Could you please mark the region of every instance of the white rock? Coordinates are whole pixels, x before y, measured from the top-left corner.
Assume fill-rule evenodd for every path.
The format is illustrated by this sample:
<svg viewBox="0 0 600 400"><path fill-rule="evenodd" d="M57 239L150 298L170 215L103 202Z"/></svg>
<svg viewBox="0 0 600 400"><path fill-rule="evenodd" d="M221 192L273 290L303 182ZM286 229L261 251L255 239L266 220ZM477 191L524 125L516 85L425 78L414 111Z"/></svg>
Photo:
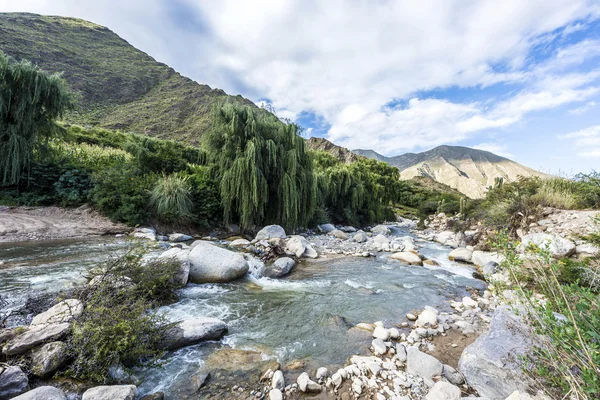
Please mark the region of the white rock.
<svg viewBox="0 0 600 400"><path fill-rule="evenodd" d="M207 317L200 317L198 318L192 318L180 321L176 323L165 331L163 346L168 350L173 350L198 343L207 340L215 340L221 338L227 331L227 324L224 322L215 318Z"/></svg>
<svg viewBox="0 0 600 400"><path fill-rule="evenodd" d="M431 307L426 307L419 315L415 323L416 327L425 327L429 326L432 327L437 324L438 311Z"/></svg>
<svg viewBox="0 0 600 400"><path fill-rule="evenodd" d="M339 239L346 240L347 238L347 234L340 230L336 229L332 231L327 233L327 235L335 237Z"/></svg>
<svg viewBox="0 0 600 400"><path fill-rule="evenodd" d="M391 234L391 231L389 227L385 225L378 225L370 229L373 234L378 234L387 235Z"/></svg>
<svg viewBox="0 0 600 400"><path fill-rule="evenodd" d="M287 237L285 231L281 226L277 225L269 225L260 230L257 234L255 238L256 241L273 239L274 238L280 238L284 239Z"/></svg>
<svg viewBox="0 0 600 400"><path fill-rule="evenodd" d="M389 330L379 326L378 326L374 329L373 333L373 337L377 339L380 339L384 341L388 340L390 338L390 334Z"/></svg>
<svg viewBox="0 0 600 400"><path fill-rule="evenodd" d="M521 245L519 245L518 250L522 252L530 245L534 245L544 249L548 249L551 255L556 258L568 257L576 252L576 245L571 241L555 234L539 233L527 234L522 238Z"/></svg>
<svg viewBox="0 0 600 400"><path fill-rule="evenodd" d="M38 325L68 323L73 319L79 317L83 312L83 305L80 300L74 299L68 299L58 303L46 311L35 316L32 320L30 325L34 326Z"/></svg>
<svg viewBox="0 0 600 400"><path fill-rule="evenodd" d="M470 297L467 296L462 298L462 304L466 307L471 307L473 308L478 307L478 302L474 300Z"/></svg>
<svg viewBox="0 0 600 400"><path fill-rule="evenodd" d="M461 396L461 390L457 387L447 382L441 381L437 381L433 386L427 395L425 400L460 400Z"/></svg>
<svg viewBox="0 0 600 400"><path fill-rule="evenodd" d="M382 355L386 353L387 351L387 347L383 341L384 340L379 339L375 339L372 341L372 345L374 354L378 355Z"/></svg>
<svg viewBox="0 0 600 400"><path fill-rule="evenodd" d="M388 330L390 334L390 338L393 339L398 339L400 336L400 331L399 333L398 329L391 327L393 328L388 329Z"/></svg>
<svg viewBox="0 0 600 400"><path fill-rule="evenodd" d="M472 261L472 257L473 251L466 248L460 247L453 250L449 253L448 258L452 261L467 263L471 263Z"/></svg>
<svg viewBox="0 0 600 400"><path fill-rule="evenodd" d="M174 233L170 235L169 236L169 241L174 242L179 242L188 241L193 239L193 237L185 234L179 233Z"/></svg>
<svg viewBox="0 0 600 400"><path fill-rule="evenodd" d="M417 255L411 252L397 252L389 256L390 260L391 259L397 260L409 265L413 265L422 266L423 264L421 258Z"/></svg>
<svg viewBox="0 0 600 400"><path fill-rule="evenodd" d="M318 380L325 378L328 376L328 369L324 367L322 367L317 369L315 378Z"/></svg>
<svg viewBox="0 0 600 400"><path fill-rule="evenodd" d="M411 374L425 378L432 379L433 377L442 375L443 367L442 363L434 357L422 352L416 347L409 347L407 350L407 366L406 371Z"/></svg>
<svg viewBox="0 0 600 400"><path fill-rule="evenodd" d="M65 393L61 390L57 388L50 386L41 386L27 392L19 396L12 398L12 400L67 400Z"/></svg>
<svg viewBox="0 0 600 400"><path fill-rule="evenodd" d="M217 246L209 242L201 241L196 241L193 248L189 254L190 267L189 280L194 283L219 283L230 282L243 276L248 272L249 268L248 264L242 255L226 249Z"/></svg>
<svg viewBox="0 0 600 400"><path fill-rule="evenodd" d="M82 395L82 400L135 400L137 390L136 386L132 385L116 385L114 386L100 386L89 389Z"/></svg>
<svg viewBox="0 0 600 400"><path fill-rule="evenodd" d="M297 381L299 388L302 392L315 393L317 393L321 391L321 386L317 383L311 380L309 376L306 372L304 372L298 377Z"/></svg>
<svg viewBox="0 0 600 400"><path fill-rule="evenodd" d="M269 400L283 400L283 395L280 389L271 389L269 392Z"/></svg>
<svg viewBox="0 0 600 400"><path fill-rule="evenodd" d="M272 388L275 389L283 390L285 387L285 383L283 373L279 370L278 370L274 372L272 379Z"/></svg>
<svg viewBox="0 0 600 400"><path fill-rule="evenodd" d="M231 242L228 246L231 247L241 247L246 246L251 244L251 242L246 239L241 238L243 239L237 239Z"/></svg>
<svg viewBox="0 0 600 400"><path fill-rule="evenodd" d="M488 262L492 261L499 264L504 260L503 256L495 252L489 252L481 251L475 250L477 251L473 251L471 261L476 265L481 267L485 266Z"/></svg>

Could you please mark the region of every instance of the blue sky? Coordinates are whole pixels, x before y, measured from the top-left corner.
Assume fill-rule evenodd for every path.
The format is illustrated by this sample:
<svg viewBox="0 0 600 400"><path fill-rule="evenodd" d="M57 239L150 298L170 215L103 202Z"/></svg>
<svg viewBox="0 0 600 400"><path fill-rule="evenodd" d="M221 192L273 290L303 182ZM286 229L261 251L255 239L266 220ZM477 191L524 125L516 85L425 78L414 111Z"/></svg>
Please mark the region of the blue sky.
<svg viewBox="0 0 600 400"><path fill-rule="evenodd" d="M280 117L291 119L305 128L305 134L324 137L348 148L370 148L388 156L421 151L443 144L463 145L489 150L545 172L568 174L600 168L600 2L593 0L514 0L492 1L466 0L373 1L359 0L256 0L252 1L228 0L106 0L102 2L82 0L0 0L0 11L23 11L83 18L107 26L135 46L197 81L247 97L257 103L268 102Z"/></svg>

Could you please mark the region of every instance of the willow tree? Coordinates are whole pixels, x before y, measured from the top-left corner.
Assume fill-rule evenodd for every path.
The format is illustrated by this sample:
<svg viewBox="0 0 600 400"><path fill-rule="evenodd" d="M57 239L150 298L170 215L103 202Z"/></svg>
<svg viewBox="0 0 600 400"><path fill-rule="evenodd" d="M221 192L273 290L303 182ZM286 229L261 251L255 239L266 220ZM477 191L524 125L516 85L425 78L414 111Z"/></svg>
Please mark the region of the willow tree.
<svg viewBox="0 0 600 400"><path fill-rule="evenodd" d="M19 182L22 176L28 169L31 163L35 149L40 143L40 139L49 137L56 129L54 122L66 110L72 107L71 98L67 90L63 79L57 74L48 74L27 61L17 62L0 52L0 170L1 182L5 184L14 184Z"/></svg>
<svg viewBox="0 0 600 400"><path fill-rule="evenodd" d="M313 167L312 159L306 148L305 141L298 134L299 129L296 125L284 123L271 114L259 109L228 105L219 110L217 117L217 129L205 137L205 144L209 160L213 165L217 181L220 181L220 193L224 214L224 223L236 221L244 228L272 223L280 224L287 228L306 226L315 211L317 190Z"/></svg>

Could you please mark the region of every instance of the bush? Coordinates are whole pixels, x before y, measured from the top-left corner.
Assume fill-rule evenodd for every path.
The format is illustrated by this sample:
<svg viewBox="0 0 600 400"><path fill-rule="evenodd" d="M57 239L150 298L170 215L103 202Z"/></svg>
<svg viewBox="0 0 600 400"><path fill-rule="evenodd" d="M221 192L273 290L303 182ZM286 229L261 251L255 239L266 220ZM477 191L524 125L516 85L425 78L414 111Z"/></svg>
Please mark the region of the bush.
<svg viewBox="0 0 600 400"><path fill-rule="evenodd" d="M190 220L192 216L193 203L192 190L187 177L177 174L164 175L156 181L152 190L150 198L151 204L156 214L161 221L171 223L186 222Z"/></svg>
<svg viewBox="0 0 600 400"><path fill-rule="evenodd" d="M191 188L193 207L192 212L195 224L202 227L207 228L221 223L223 219L223 212L216 182L210 177L210 168L198 165L189 165L187 175L188 181Z"/></svg>
<svg viewBox="0 0 600 400"><path fill-rule="evenodd" d="M164 317L152 311L148 311L151 307L176 299L176 283L173 278L180 268L178 262L160 262L144 263L141 251L134 249L108 263L94 285L79 290L76 295L84 304L84 313L72 323L72 335L68 342L69 353L74 360L65 374L78 379L101 383L112 383L108 368L119 366L129 368L138 365L155 365L162 355L161 344L163 333L168 325Z"/></svg>
<svg viewBox="0 0 600 400"><path fill-rule="evenodd" d="M87 172L75 169L73 170L69 170L61 175L57 182L53 184L57 198L60 199L61 206L74 206L82 204L87 201L89 192L92 186L91 178Z"/></svg>

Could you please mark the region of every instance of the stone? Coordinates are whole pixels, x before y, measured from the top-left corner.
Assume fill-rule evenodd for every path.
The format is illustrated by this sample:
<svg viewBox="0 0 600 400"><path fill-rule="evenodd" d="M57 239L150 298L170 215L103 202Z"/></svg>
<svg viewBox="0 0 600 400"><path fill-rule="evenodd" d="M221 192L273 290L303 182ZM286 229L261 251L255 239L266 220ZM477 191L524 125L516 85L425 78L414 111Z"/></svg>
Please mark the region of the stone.
<svg viewBox="0 0 600 400"><path fill-rule="evenodd" d="M373 333L373 337L377 339L382 339L380 340L387 341L390 337L390 332L386 329L382 327L378 326L374 329Z"/></svg>
<svg viewBox="0 0 600 400"><path fill-rule="evenodd" d="M452 367L444 363L443 367L443 371L442 373L443 377L451 383L455 385L459 385L463 384L465 380L463 376L459 371Z"/></svg>
<svg viewBox="0 0 600 400"><path fill-rule="evenodd" d="M396 359L403 363L405 363L407 360L407 353L406 348L402 343L398 343L396 346L396 356L395 354Z"/></svg>
<svg viewBox="0 0 600 400"><path fill-rule="evenodd" d="M544 249L548 249L551 255L555 258L559 258L568 257L574 254L576 250L576 245L571 241L561 237L556 234L540 233L533 233L524 236L521 241L521 243L518 248L519 252L524 252L529 245L534 245Z"/></svg>
<svg viewBox="0 0 600 400"><path fill-rule="evenodd" d="M472 254L471 260L473 264L481 267L485 266L489 262L494 262L500 264L504 260L504 256L496 252L490 252L475 250Z"/></svg>
<svg viewBox="0 0 600 400"><path fill-rule="evenodd" d="M417 317L416 315L415 317L415 315L411 313L407 313L406 316L406 318L410 321L416 321Z"/></svg>
<svg viewBox="0 0 600 400"><path fill-rule="evenodd" d="M219 283L230 282L243 276L248 272L249 268L248 264L242 255L220 247L208 242L197 241L195 247L190 251L189 255L190 267L189 280L194 283Z"/></svg>
<svg viewBox="0 0 600 400"><path fill-rule="evenodd" d="M442 375L443 370L443 366L441 362L432 356L422 352L416 347L409 347L407 350L407 366L406 371L411 374L419 376L423 378L432 379L433 377Z"/></svg>
<svg viewBox="0 0 600 400"><path fill-rule="evenodd" d="M0 376L0 400L5 400L10 399L23 393L27 390L29 382L27 376L19 367L13 366L9 366L4 369Z"/></svg>
<svg viewBox="0 0 600 400"><path fill-rule="evenodd" d="M442 231L434 236L434 240L439 243L451 247L459 247L463 240L463 234L459 232L447 231Z"/></svg>
<svg viewBox="0 0 600 400"><path fill-rule="evenodd" d="M33 351L30 356L31 360L31 371L33 375L42 378L49 378L64 364L67 359L67 347L65 343L58 341L54 342L48 343Z"/></svg>
<svg viewBox="0 0 600 400"><path fill-rule="evenodd" d="M328 375L328 369L324 367L322 367L317 369L315 376L316 379L319 380L326 378Z"/></svg>
<svg viewBox="0 0 600 400"><path fill-rule="evenodd" d="M299 257L318 258L318 254L313 248L306 238L299 236L292 236L287 240L285 249L287 253L295 255Z"/></svg>
<svg viewBox="0 0 600 400"><path fill-rule="evenodd" d="M581 258L597 256L600 252L600 248L599 247L589 243L585 243L576 246L576 251L574 252L578 255L577 256Z"/></svg>
<svg viewBox="0 0 600 400"><path fill-rule="evenodd" d="M292 258L287 257L283 257L278 259L267 269L266 276L273 278L277 278L282 277L288 274L292 269L296 263Z"/></svg>
<svg viewBox="0 0 600 400"><path fill-rule="evenodd" d="M328 233L333 231L336 229L334 225L330 224L320 224L322 225L318 225L319 230L325 233Z"/></svg>
<svg viewBox="0 0 600 400"><path fill-rule="evenodd" d="M269 225L260 230L257 234L255 238L256 241L273 239L274 238L278 238L285 239L287 236L284 229L278 225Z"/></svg>
<svg viewBox="0 0 600 400"><path fill-rule="evenodd" d="M31 321L30 326L67 323L73 319L79 317L83 312L83 305L80 300L74 299L68 299L58 303L46 311L35 316Z"/></svg>
<svg viewBox="0 0 600 400"><path fill-rule="evenodd" d="M359 243L363 243L367 241L367 235L362 230L360 231L359 231L353 236L351 240L354 242Z"/></svg>
<svg viewBox="0 0 600 400"><path fill-rule="evenodd" d="M192 236L180 233L174 233L169 235L169 241L174 242L180 242L189 241L193 239L193 237Z"/></svg>
<svg viewBox="0 0 600 400"><path fill-rule="evenodd" d="M143 396L140 400L164 400L165 396L163 392L156 392L151 394Z"/></svg>
<svg viewBox="0 0 600 400"><path fill-rule="evenodd" d="M453 385L450 383L442 381L437 381L433 386L428 393L425 398L427 400L460 400L461 396L461 391L458 387Z"/></svg>
<svg viewBox="0 0 600 400"><path fill-rule="evenodd" d="M57 388L50 386L42 386L26 392L16 397L12 398L12 400L67 400L67 397L63 391Z"/></svg>
<svg viewBox="0 0 600 400"><path fill-rule="evenodd" d="M235 240L234 240L227 246L232 247L241 247L246 246L251 244L251 242L246 239L237 239Z"/></svg>
<svg viewBox="0 0 600 400"><path fill-rule="evenodd" d="M490 277L496 273L497 271L498 273L499 264L493 261L489 261L483 266L482 270L484 277Z"/></svg>
<svg viewBox="0 0 600 400"><path fill-rule="evenodd" d="M398 252L389 256L390 260L391 259L397 260L409 265L413 265L422 266L423 264L421 258L417 255L411 252Z"/></svg>
<svg viewBox="0 0 600 400"><path fill-rule="evenodd" d="M336 388L339 387L342 383L343 379L344 379L341 372L340 371L344 371L345 372L343 369L339 371L333 374L331 378L333 384L335 389Z"/></svg>
<svg viewBox="0 0 600 400"><path fill-rule="evenodd" d="M283 400L283 395L280 389L271 389L269 392L269 400Z"/></svg>
<svg viewBox="0 0 600 400"><path fill-rule="evenodd" d="M22 354L36 346L45 342L59 339L65 335L68 332L70 325L69 323L57 324L39 325L35 326L21 334L15 337L5 344L3 349L3 353L9 356Z"/></svg>
<svg viewBox="0 0 600 400"><path fill-rule="evenodd" d="M387 353L387 347L382 339L375 339L372 341L372 345L374 354L379 355L383 355Z"/></svg>
<svg viewBox="0 0 600 400"><path fill-rule="evenodd" d="M343 226L339 229L342 230L344 232L348 233L352 233L357 232L357 229L355 227L351 226Z"/></svg>
<svg viewBox="0 0 600 400"><path fill-rule="evenodd" d="M431 307L426 307L419 315L414 324L418 327L432 327L437 325L438 319L437 320L438 315L438 311Z"/></svg>
<svg viewBox="0 0 600 400"><path fill-rule="evenodd" d="M135 400L137 390L136 386L132 385L114 385L112 386L100 386L89 389L82 395L82 400Z"/></svg>
<svg viewBox="0 0 600 400"><path fill-rule="evenodd" d="M347 238L347 234L341 230L335 229L335 230L328 232L327 235L335 237L339 239L346 240Z"/></svg>
<svg viewBox="0 0 600 400"><path fill-rule="evenodd" d="M511 395L506 398L505 400L533 400L531 396L527 393L522 393L519 391L514 391ZM544 397L540 396L540 397L545 398L545 395ZM536 395L536 399L538 398Z"/></svg>
<svg viewBox="0 0 600 400"><path fill-rule="evenodd" d="M151 232L141 232L137 231L139 232L134 232L133 235L134 238L143 239L154 241L156 240L156 235L155 231ZM144 229L150 229L148 228L141 228Z"/></svg>
<svg viewBox="0 0 600 400"><path fill-rule="evenodd" d="M472 257L473 251L462 247L460 247L451 251L448 256L449 260L459 262L467 263L471 263L472 261Z"/></svg>
<svg viewBox="0 0 600 400"><path fill-rule="evenodd" d="M271 386L273 389L277 389L282 390L285 388L285 383L283 374L280 370L276 370L278 371L275 371L272 378L272 382Z"/></svg>
<svg viewBox="0 0 600 400"><path fill-rule="evenodd" d="M311 380L309 376L306 372L303 372L297 379L297 383L299 388L302 392L309 393L317 393L321 391L321 385Z"/></svg>
<svg viewBox="0 0 600 400"><path fill-rule="evenodd" d="M216 340L221 338L227 331L227 324L224 322L215 318L204 317L196 318L183 320L176 323L165 331L163 341L163 347L168 350L174 350L182 347L189 346L207 340Z"/></svg>
<svg viewBox="0 0 600 400"><path fill-rule="evenodd" d="M183 287L188 283L190 270L190 266L189 255L190 251L182 249L178 247L174 247L161 254L158 258L158 260L163 261L170 260L174 262L179 262L180 266L179 270L175 276L174 279L178 286Z"/></svg>
<svg viewBox="0 0 600 400"><path fill-rule="evenodd" d="M488 332L482 335L473 343L465 348L459 361L458 368L465 378L466 382L478 392L480 396L493 400L503 400L516 390L526 392L531 383L522 370L522 364L521 357L533 350L533 334L529 332L522 320L512 312L509 306L503 306L496 309L492 317Z"/></svg>
<svg viewBox="0 0 600 400"><path fill-rule="evenodd" d="M391 233L391 231L389 227L385 225L378 225L370 229L373 234L379 235L377 234L386 235L392 234Z"/></svg>
<svg viewBox="0 0 600 400"><path fill-rule="evenodd" d="M471 297L465 296L462 300L462 304L466 307L471 307L473 308L478 307L478 302L472 299Z"/></svg>
<svg viewBox="0 0 600 400"><path fill-rule="evenodd" d="M389 329L388 329L390 336L391 339L397 339L400 337L400 333L398 329L396 328L391 328Z"/></svg>

